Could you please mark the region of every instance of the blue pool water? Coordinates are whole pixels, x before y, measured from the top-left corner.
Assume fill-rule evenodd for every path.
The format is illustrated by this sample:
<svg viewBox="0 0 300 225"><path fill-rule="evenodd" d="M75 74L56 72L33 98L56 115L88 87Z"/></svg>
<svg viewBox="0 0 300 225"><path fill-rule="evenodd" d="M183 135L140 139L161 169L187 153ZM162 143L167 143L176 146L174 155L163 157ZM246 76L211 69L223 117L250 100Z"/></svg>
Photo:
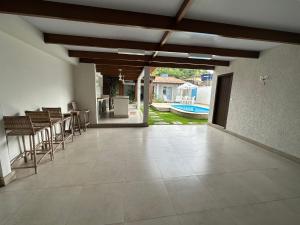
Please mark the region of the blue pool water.
<svg viewBox="0 0 300 225"><path fill-rule="evenodd" d="M199 113L208 113L209 111L209 109L198 106L191 105L179 104L173 104L172 107L174 108L188 112Z"/></svg>

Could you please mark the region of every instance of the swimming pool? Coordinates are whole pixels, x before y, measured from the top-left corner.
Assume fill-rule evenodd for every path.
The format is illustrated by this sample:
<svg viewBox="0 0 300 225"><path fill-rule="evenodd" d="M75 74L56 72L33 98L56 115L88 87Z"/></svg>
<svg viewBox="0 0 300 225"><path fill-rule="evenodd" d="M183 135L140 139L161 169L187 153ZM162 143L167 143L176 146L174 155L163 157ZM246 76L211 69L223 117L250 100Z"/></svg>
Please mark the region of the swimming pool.
<svg viewBox="0 0 300 225"><path fill-rule="evenodd" d="M172 107L173 107L180 110L193 113L208 113L209 111L209 109L203 107L192 105L177 104L173 104Z"/></svg>
<svg viewBox="0 0 300 225"><path fill-rule="evenodd" d="M193 105L177 104L172 104L170 110L172 112L179 115L186 117L200 119L208 119L208 117L209 109L207 108L202 107Z"/></svg>

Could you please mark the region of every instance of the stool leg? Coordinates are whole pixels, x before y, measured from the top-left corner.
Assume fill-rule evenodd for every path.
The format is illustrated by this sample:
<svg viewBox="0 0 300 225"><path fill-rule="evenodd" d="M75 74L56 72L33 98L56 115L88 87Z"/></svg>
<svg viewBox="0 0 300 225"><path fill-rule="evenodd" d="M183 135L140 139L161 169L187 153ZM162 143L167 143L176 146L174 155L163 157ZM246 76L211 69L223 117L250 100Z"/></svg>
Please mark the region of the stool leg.
<svg viewBox="0 0 300 225"><path fill-rule="evenodd" d="M72 115L72 126L74 131L76 131L75 122L75 115Z"/></svg>
<svg viewBox="0 0 300 225"><path fill-rule="evenodd" d="M32 135L32 144L33 148L32 149L33 153L33 157L34 163L35 174L37 174L37 159L36 150L35 141L35 137L36 136Z"/></svg>
<svg viewBox="0 0 300 225"><path fill-rule="evenodd" d="M74 140L74 136L73 123L73 118L72 116L69 122L69 129L71 133L72 137L72 143Z"/></svg>
<svg viewBox="0 0 300 225"><path fill-rule="evenodd" d="M24 150L24 160L26 164L28 161L26 149L25 139L23 135L22 137L22 141Z"/></svg>
<svg viewBox="0 0 300 225"><path fill-rule="evenodd" d="M84 114L84 129L85 133L87 129L86 123L87 125L87 120L85 112Z"/></svg>
<svg viewBox="0 0 300 225"><path fill-rule="evenodd" d="M50 127L50 141L51 147L53 154L53 160L54 158L54 150L53 137L53 130L51 125Z"/></svg>
<svg viewBox="0 0 300 225"><path fill-rule="evenodd" d="M32 161L33 159L33 154L32 149L33 149L32 145L32 141L31 136L29 136L30 148L30 157Z"/></svg>
<svg viewBox="0 0 300 225"><path fill-rule="evenodd" d="M77 115L77 119L78 127L80 135L81 135L81 125L80 116Z"/></svg>
<svg viewBox="0 0 300 225"><path fill-rule="evenodd" d="M40 133L41 138L41 142L38 143L41 143L41 147L44 151L45 147L44 136L44 134L42 130Z"/></svg>
<svg viewBox="0 0 300 225"><path fill-rule="evenodd" d="M64 134L64 122L61 122L60 124L61 130L62 144L63 151L65 149L65 145Z"/></svg>
<svg viewBox="0 0 300 225"><path fill-rule="evenodd" d="M51 141L49 131L48 129L45 130L46 134L46 138L47 148L46 148L47 150L50 149L50 158L52 162L54 158L53 149L51 145Z"/></svg>

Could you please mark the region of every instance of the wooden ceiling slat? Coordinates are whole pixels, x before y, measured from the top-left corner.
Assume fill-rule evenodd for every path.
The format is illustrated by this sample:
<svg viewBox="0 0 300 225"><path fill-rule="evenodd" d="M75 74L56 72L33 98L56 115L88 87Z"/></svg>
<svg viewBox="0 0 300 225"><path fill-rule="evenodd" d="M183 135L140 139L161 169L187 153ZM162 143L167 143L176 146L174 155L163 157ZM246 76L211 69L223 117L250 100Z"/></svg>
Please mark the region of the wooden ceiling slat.
<svg viewBox="0 0 300 225"><path fill-rule="evenodd" d="M72 4L44 1L30 0L2 0L0 3L0 12L20 15L35 16L40 17L61 19L75 21L126 26L134 26L148 28L176 31L180 31L211 34L234 38L265 41L296 44L300 44L300 34L296 33L269 29L266 29L244 26L190 19L183 19L178 23L174 25L172 17L143 13L94 7Z"/></svg>
<svg viewBox="0 0 300 225"><path fill-rule="evenodd" d="M71 45L96 47L113 48L138 49L142 50L155 51L157 50L157 43L121 40L101 38L90 37L67 35L44 33L44 40L46 43ZM259 51L242 50L223 48L208 47L198 46L178 45L172 44L167 44L161 47L161 51L171 52L192 53L210 54L214 55L234 57L257 58L259 57Z"/></svg>

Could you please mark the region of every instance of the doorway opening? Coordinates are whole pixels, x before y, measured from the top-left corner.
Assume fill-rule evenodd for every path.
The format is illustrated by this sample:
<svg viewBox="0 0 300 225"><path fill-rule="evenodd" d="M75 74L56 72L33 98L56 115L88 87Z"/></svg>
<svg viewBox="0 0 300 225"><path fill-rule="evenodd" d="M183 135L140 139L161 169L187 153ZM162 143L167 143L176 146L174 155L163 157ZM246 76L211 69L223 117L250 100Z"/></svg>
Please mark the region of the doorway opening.
<svg viewBox="0 0 300 225"><path fill-rule="evenodd" d="M149 109L149 118L148 125L178 125L201 124L206 124L208 119L209 108L211 92L211 87L213 72L209 70L195 69L171 68L163 68L157 67L151 74L152 82L150 82L151 97L150 95L151 105Z"/></svg>

